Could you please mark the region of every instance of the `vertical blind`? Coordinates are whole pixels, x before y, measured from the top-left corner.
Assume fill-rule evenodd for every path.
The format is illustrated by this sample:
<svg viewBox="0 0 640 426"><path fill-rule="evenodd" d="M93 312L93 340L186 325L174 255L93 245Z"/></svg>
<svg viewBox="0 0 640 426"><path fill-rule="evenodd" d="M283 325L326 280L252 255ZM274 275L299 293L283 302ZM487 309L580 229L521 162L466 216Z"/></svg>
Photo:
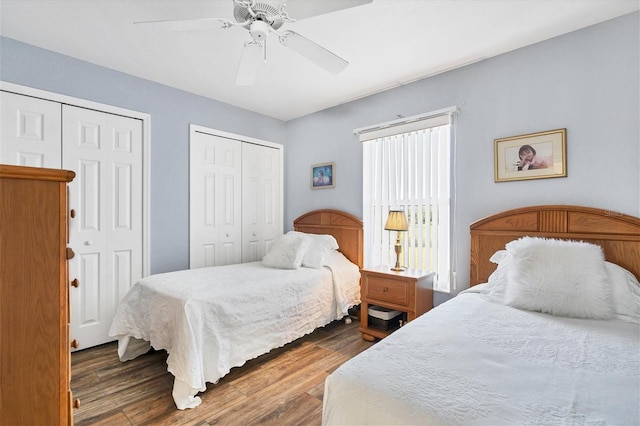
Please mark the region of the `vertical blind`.
<svg viewBox="0 0 640 426"><path fill-rule="evenodd" d="M411 269L436 272L434 287L446 291L450 290L452 273L451 218L451 162L452 128L451 112L446 112L418 122L360 133L363 147L363 211L365 247L365 265L395 264L396 255L394 249L396 236L395 231L385 231L384 227L389 210L405 210L409 227L407 232L400 232L402 250L400 264Z"/></svg>

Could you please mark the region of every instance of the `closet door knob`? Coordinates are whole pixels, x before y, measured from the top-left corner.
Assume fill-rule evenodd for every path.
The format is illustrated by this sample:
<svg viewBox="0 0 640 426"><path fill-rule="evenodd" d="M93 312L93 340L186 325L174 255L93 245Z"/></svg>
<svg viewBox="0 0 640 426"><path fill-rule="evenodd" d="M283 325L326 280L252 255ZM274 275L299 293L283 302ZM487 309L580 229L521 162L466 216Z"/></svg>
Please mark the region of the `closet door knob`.
<svg viewBox="0 0 640 426"><path fill-rule="evenodd" d="M89 241L85 241L84 244L87 246L91 246L93 243L94 242L87 240Z"/></svg>
<svg viewBox="0 0 640 426"><path fill-rule="evenodd" d="M227 236L225 237L230 237L230 234L228 233L224 234Z"/></svg>

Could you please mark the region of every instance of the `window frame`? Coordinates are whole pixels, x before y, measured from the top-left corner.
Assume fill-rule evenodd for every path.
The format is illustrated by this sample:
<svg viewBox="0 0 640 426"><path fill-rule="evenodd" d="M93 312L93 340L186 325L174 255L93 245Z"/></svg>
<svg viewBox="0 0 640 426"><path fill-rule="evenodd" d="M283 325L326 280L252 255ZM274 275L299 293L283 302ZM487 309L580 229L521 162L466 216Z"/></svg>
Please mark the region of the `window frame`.
<svg viewBox="0 0 640 426"><path fill-rule="evenodd" d="M363 210L365 254L365 267L380 264L394 265L396 258L394 247L396 236L395 231L383 231L384 223L389 210L406 209L410 226L409 231L400 233L402 246L401 263L413 267L417 265L419 255L430 259L425 262L420 260L418 269L431 270L437 273L434 289L445 292L451 292L455 287L455 247L453 240L455 229L455 182L454 178L455 128L454 114L456 110L454 107L360 129L354 130L363 144ZM388 160L402 163L400 168L410 169L394 175L407 179L422 180L423 176L417 176L414 170L424 169L424 165L414 161L414 157L418 151L411 153L402 153L403 159L394 158L394 151L403 151L397 144L406 142L401 138L414 137L422 133L432 133L434 129L438 132L446 132L446 138L444 142L440 139L436 142L446 155L434 164L446 163L444 174L439 176L438 199L434 202L433 193L429 192L425 203L405 197L381 196L373 203L369 185L393 185L397 189L388 189L389 193L398 191L398 182L392 182L394 177L384 176L381 182L372 182L372 170L374 160L380 164L380 158L372 160L371 143L384 144L395 144L395 148L387 148ZM443 215L446 231L445 239L439 238L435 244L429 235L435 230L443 231L440 220L434 225L432 220ZM431 150L434 139L411 141L416 146L424 142L423 149ZM426 207L431 211L434 207L438 209L437 214L423 214ZM422 209L423 213L416 213L411 209L413 200L417 203L416 212ZM442 184L447 187L446 195L440 194ZM434 245L438 251L434 259L432 249ZM409 236L414 243L409 247L407 243ZM424 223L428 217L430 225L425 228ZM389 167L397 171L399 167ZM376 205L377 213L371 205ZM381 254L373 252L381 249ZM378 171L380 175L386 172Z"/></svg>

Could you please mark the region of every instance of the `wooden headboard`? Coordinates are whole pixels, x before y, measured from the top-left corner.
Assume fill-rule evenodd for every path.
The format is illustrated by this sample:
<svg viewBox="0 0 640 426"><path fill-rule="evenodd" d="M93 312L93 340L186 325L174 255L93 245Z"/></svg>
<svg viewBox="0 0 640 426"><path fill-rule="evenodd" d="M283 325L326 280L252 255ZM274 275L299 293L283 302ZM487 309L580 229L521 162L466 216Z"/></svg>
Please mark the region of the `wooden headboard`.
<svg viewBox="0 0 640 426"><path fill-rule="evenodd" d="M526 236L532 236L583 241L598 244L603 248L606 260L617 264L632 272L636 277L640 277L640 218L608 210L577 206L559 205L543 205L515 209L502 212L477 221L470 226L471 246L470 285L487 282L489 276L498 266L488 260L498 250L504 249L508 242Z"/></svg>
<svg viewBox="0 0 640 426"><path fill-rule="evenodd" d="M338 243L340 251L352 262L362 268L363 266L363 222L356 217L348 213L336 210L326 209L315 210L302 215L293 221L295 231L317 234L329 234L334 236Z"/></svg>

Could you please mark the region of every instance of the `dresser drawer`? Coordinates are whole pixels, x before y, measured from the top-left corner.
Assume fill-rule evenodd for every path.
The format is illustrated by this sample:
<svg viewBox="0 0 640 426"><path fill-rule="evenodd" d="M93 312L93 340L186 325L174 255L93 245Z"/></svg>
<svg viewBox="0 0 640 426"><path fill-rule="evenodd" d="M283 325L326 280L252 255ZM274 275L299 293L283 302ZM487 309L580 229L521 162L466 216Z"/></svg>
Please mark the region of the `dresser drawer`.
<svg viewBox="0 0 640 426"><path fill-rule="evenodd" d="M404 281L400 281L396 279L392 279L381 277L368 275L366 278L366 293L364 297L381 301L402 305L408 305L409 298L408 295L408 283Z"/></svg>

